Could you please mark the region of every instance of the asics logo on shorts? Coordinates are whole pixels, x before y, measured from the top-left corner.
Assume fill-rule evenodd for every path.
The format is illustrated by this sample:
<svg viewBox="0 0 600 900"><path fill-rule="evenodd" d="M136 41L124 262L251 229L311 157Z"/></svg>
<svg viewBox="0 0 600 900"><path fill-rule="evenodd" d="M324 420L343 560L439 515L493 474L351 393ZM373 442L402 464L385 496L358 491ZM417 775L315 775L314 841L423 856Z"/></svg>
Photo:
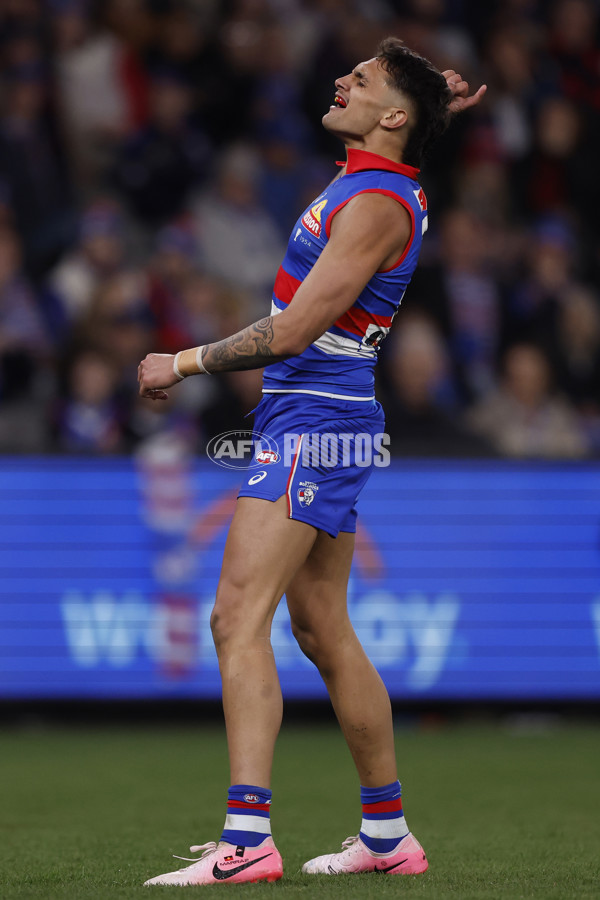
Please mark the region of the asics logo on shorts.
<svg viewBox="0 0 600 900"><path fill-rule="evenodd" d="M248 485L254 485L258 483L264 479L267 475L267 471L261 471L251 477L248 481Z"/></svg>

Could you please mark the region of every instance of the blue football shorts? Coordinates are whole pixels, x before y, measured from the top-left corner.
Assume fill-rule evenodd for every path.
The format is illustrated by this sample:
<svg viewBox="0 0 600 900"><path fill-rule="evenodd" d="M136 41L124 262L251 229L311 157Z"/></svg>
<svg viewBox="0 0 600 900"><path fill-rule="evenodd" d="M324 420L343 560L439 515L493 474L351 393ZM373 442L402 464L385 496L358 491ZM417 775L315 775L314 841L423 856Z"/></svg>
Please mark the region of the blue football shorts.
<svg viewBox="0 0 600 900"><path fill-rule="evenodd" d="M254 433L255 457L238 496L265 499L273 502L286 495L288 517L307 523L336 537L339 532L356 532L356 502L374 466L386 466L389 459L384 431L385 423L382 407L377 401L347 401L311 395L286 393L282 394L265 394L255 412Z"/></svg>

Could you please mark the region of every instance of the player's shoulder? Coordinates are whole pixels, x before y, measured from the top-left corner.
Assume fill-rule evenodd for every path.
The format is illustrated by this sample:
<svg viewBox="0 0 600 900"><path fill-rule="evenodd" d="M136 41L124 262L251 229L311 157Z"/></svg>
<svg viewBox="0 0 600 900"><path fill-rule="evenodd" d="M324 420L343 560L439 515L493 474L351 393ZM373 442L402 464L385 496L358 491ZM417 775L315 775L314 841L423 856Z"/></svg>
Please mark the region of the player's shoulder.
<svg viewBox="0 0 600 900"><path fill-rule="evenodd" d="M346 184L346 197L377 195L377 194L406 203L412 206L418 203L418 197L424 193L416 177L410 177L403 173L381 170L370 170L351 175Z"/></svg>
<svg viewBox="0 0 600 900"><path fill-rule="evenodd" d="M344 206L336 215L334 220L338 226L344 221L353 227L359 227L360 231L367 233L372 229L379 232L386 232L396 220L400 221L406 217L406 211L398 201L398 197L392 192L387 192L376 190L367 190L350 197Z"/></svg>

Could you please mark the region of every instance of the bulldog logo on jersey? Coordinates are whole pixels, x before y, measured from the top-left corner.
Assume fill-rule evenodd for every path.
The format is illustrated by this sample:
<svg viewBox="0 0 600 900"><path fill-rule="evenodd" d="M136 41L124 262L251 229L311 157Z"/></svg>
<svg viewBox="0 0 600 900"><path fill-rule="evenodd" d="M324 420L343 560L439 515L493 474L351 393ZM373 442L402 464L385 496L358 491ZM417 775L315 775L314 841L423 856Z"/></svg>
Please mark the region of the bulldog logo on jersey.
<svg viewBox="0 0 600 900"><path fill-rule="evenodd" d="M311 505L315 498L319 486L312 482L304 481L306 482L300 482L299 489L297 493L298 501L302 507L307 507Z"/></svg>
<svg viewBox="0 0 600 900"><path fill-rule="evenodd" d="M321 219L323 210L327 203L327 199L315 204L310 210L305 213L301 221L304 226L316 237L320 237L322 226Z"/></svg>

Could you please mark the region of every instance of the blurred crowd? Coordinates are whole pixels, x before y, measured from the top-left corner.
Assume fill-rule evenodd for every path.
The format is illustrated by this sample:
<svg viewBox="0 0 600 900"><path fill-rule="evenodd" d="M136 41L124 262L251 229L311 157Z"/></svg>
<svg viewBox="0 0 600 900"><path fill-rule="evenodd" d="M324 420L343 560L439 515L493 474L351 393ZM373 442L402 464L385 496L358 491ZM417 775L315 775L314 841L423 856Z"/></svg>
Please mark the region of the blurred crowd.
<svg viewBox="0 0 600 900"><path fill-rule="evenodd" d="M600 176L600 55L597 0L177 0L0 0L0 453L129 453L150 436L174 431L197 451L216 433L243 426L260 397L260 371L186 380L160 405L137 399L136 366L148 351L172 352L225 337L268 312L274 274L283 258L289 231L300 212L334 175L343 148L319 124L334 94L334 80L373 55L379 39L393 33L444 69L458 69L474 88L487 82L485 103L456 119L423 168L431 220L420 263L393 329L381 352L378 393L385 406L393 453L409 456L504 456L520 458L586 458L600 455Z"/></svg>

